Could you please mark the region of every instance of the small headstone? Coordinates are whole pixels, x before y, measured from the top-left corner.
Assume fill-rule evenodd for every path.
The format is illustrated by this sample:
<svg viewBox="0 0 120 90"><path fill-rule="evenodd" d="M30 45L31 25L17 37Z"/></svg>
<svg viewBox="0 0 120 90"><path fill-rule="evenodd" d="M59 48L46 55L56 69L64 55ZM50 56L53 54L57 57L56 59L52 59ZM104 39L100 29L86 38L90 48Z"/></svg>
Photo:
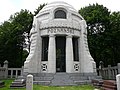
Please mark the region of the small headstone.
<svg viewBox="0 0 120 90"><path fill-rule="evenodd" d="M120 75L119 73L116 77L117 86L117 90L120 90Z"/></svg>
<svg viewBox="0 0 120 90"><path fill-rule="evenodd" d="M26 90L33 90L33 75L27 75L26 88Z"/></svg>

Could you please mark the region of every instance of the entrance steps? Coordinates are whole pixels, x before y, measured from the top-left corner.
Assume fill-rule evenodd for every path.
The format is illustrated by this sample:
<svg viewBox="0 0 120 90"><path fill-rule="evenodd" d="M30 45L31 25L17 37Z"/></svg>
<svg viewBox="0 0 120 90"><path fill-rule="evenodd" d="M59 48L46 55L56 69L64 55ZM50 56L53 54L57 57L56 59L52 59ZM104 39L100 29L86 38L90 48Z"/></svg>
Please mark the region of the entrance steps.
<svg viewBox="0 0 120 90"><path fill-rule="evenodd" d="M36 84L42 85L53 86L68 86L72 85L70 86L76 85L91 84L92 84L91 81L95 79L99 80L102 78L100 77L95 74L91 73L92 74L88 73L90 74L75 73L54 73L56 74L48 73L38 73L36 74L32 74L33 76L33 83ZM27 75L24 76L19 78L17 78L17 84L15 79L14 84L14 86L18 87L18 83L19 81L20 85L19 83L20 86L22 84L20 83L24 83L20 81L23 81L23 79L26 80L26 77Z"/></svg>
<svg viewBox="0 0 120 90"><path fill-rule="evenodd" d="M77 85L73 83L75 82L71 79L70 80L70 76L66 73L56 73L53 78L50 85L53 86L64 86L73 85Z"/></svg>
<svg viewBox="0 0 120 90"><path fill-rule="evenodd" d="M88 74L74 73L59 73L51 74L45 73L47 74L43 73L41 73L34 76L34 84L46 85L55 86L65 86L76 85L91 84L92 80L95 79L100 79L102 78L94 74Z"/></svg>
<svg viewBox="0 0 120 90"><path fill-rule="evenodd" d="M54 74L50 73L37 73L39 74L35 74L33 75L34 79L33 77L33 83L35 84L46 85L50 85L52 78L53 80Z"/></svg>

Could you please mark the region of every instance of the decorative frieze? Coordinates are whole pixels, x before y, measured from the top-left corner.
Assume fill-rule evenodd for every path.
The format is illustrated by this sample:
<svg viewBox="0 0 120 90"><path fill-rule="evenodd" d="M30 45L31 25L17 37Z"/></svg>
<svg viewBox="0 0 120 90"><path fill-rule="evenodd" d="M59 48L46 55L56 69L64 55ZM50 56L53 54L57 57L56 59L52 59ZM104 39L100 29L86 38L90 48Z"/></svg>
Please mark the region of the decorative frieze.
<svg viewBox="0 0 120 90"><path fill-rule="evenodd" d="M57 27L61 27L62 28L63 27L75 29L80 30L81 29L79 21L78 23L67 21L69 20L59 20L61 21L57 20L53 20L47 23L43 22L41 23L41 27L39 28L40 30L46 28Z"/></svg>

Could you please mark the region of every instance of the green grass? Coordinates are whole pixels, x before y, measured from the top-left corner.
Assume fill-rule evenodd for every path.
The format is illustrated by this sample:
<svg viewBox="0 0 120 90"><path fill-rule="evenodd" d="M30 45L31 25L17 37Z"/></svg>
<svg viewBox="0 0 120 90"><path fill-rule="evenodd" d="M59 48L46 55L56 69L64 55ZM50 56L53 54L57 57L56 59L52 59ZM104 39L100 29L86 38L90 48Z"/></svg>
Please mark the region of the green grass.
<svg viewBox="0 0 120 90"><path fill-rule="evenodd" d="M90 85L74 86L64 86L66 87L60 86L62 87L54 86L46 86L34 85L33 88L33 90L94 90L94 87ZM9 87L11 83L13 80L3 80L5 83L5 87L1 88L0 89L1 90L27 90L25 88L15 89L10 89Z"/></svg>

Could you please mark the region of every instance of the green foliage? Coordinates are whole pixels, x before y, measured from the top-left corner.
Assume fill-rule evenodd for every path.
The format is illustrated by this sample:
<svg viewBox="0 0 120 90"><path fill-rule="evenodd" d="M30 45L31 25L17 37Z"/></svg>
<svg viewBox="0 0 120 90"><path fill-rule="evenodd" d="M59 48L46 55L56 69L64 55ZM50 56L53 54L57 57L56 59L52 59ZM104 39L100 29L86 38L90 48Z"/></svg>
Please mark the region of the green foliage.
<svg viewBox="0 0 120 90"><path fill-rule="evenodd" d="M116 65L119 61L120 57L120 52L119 54L120 50L119 48L120 42L120 12L116 12L110 13L107 8L102 5L94 4L92 5L90 5L81 9L80 11L79 9L79 13L84 17L87 22L88 28L87 26L88 30L88 41L91 54L95 60L97 64L97 66L99 66L99 62L102 61L103 61L105 66L110 65L108 64L112 65Z"/></svg>
<svg viewBox="0 0 120 90"><path fill-rule="evenodd" d="M12 83L13 80L11 79L9 80L1 80L5 82L5 87L0 88L0 90L11 90L9 88L11 83Z"/></svg>
<svg viewBox="0 0 120 90"><path fill-rule="evenodd" d="M95 88L93 86L89 85L73 86L60 86L62 87L54 86L43 86L37 85L33 85L33 90L94 90ZM27 90L24 88L20 88L18 89L19 88L12 89L14 88L10 89L9 87L13 80L3 80L5 83L5 87L1 88L0 89L1 90Z"/></svg>
<svg viewBox="0 0 120 90"><path fill-rule="evenodd" d="M0 24L0 63L2 63L6 60L8 60L9 64L9 67L21 67L23 64L28 54L28 53L25 49L27 45L26 44L26 40L30 41L29 40L29 35L31 27L32 29L33 16L37 14L38 14L38 12L47 4L42 4L44 5L40 5L36 10L37 11L34 11L35 14L33 15L30 11L26 10L22 10L19 12L17 12L13 15L11 15L9 20L4 22L1 26Z"/></svg>
<svg viewBox="0 0 120 90"><path fill-rule="evenodd" d="M111 13L110 17L110 21L109 30L108 30L104 33L106 33L106 48L108 51L108 55L109 53L108 58L108 59L106 63L109 62L110 62L111 65L115 65L120 62L120 12L114 12L112 13Z"/></svg>
<svg viewBox="0 0 120 90"><path fill-rule="evenodd" d="M21 11L16 13L10 17L10 20L3 23L0 27L0 54L1 58L0 56L1 63L5 61L6 60L8 60L9 64L9 67L21 67L24 61L22 59L23 49L26 45L25 40L26 37L27 39L26 35L27 37L29 33L32 25L32 21L33 17L32 13L26 10L21 10Z"/></svg>
<svg viewBox="0 0 120 90"><path fill-rule="evenodd" d="M107 28L106 26L109 22L109 17L110 13L107 8L102 5L98 5L96 2L96 4L90 5L84 8L81 8L79 11L79 13L83 16L87 23L89 32L91 32L89 34L101 33L102 32Z"/></svg>
<svg viewBox="0 0 120 90"><path fill-rule="evenodd" d="M34 16L36 16L42 8L46 5L48 4L43 3L45 4L40 4L38 8L37 8L35 12L34 10Z"/></svg>

